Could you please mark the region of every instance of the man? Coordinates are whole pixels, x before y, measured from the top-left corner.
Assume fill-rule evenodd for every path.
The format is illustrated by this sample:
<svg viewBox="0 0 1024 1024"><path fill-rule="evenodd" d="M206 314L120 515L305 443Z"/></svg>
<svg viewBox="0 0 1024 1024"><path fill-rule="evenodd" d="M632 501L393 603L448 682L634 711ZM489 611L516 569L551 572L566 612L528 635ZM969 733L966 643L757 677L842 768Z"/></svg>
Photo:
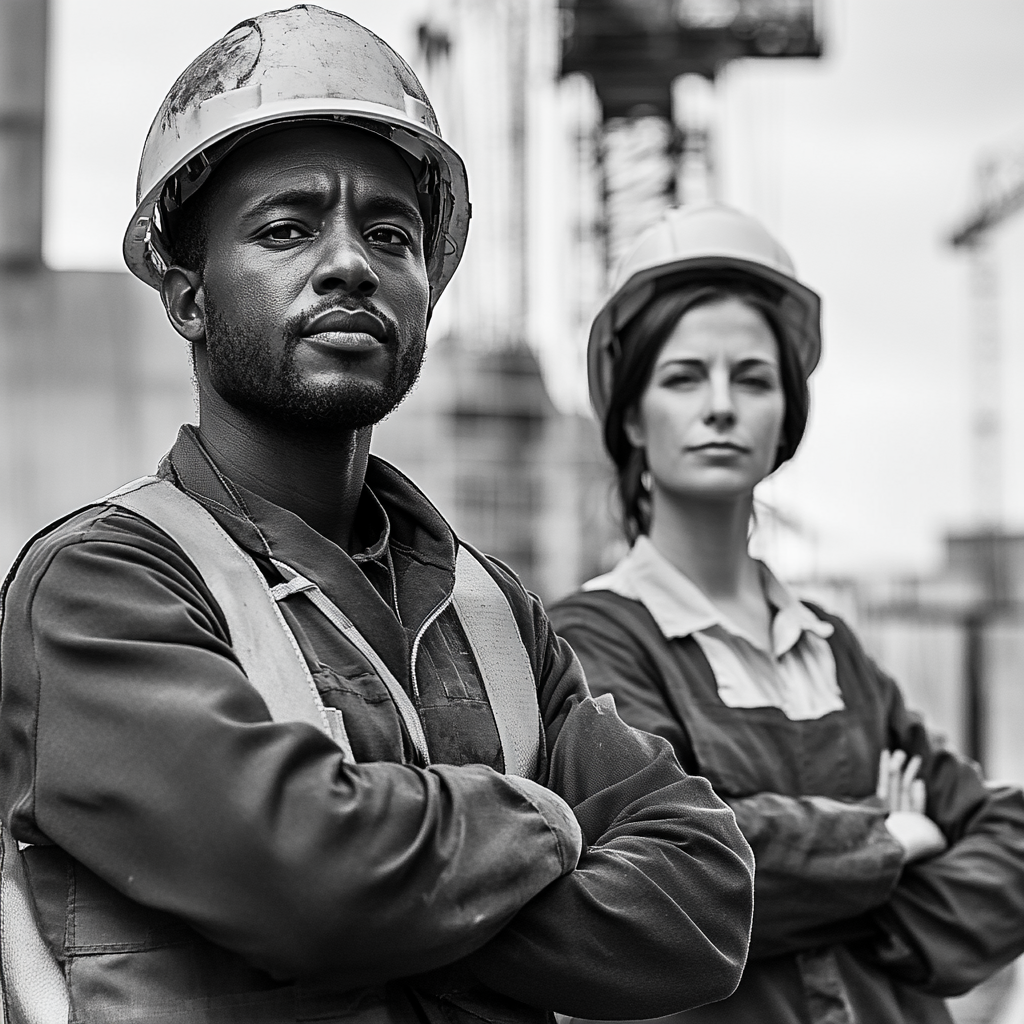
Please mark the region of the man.
<svg viewBox="0 0 1024 1024"><path fill-rule="evenodd" d="M752 860L731 816L704 781L683 775L665 742L628 729L608 706L589 699L578 662L507 568L475 555L477 598L459 589L467 551L423 495L395 469L368 456L371 426L396 406L417 378L430 311L460 258L470 216L463 164L439 138L430 104L410 69L379 39L344 17L307 5L245 21L199 57L174 85L149 133L139 175L139 207L124 242L128 267L160 291L170 321L193 348L200 426L184 427L150 488L188 507L164 529L125 496L74 513L29 546L11 580L4 609L0 747L3 821L20 844L40 930L62 970L73 1021L540 1021L549 1010L590 1017L650 1017L729 995L740 978L750 928ZM310 722L277 713L256 681L266 657L247 654L230 587L213 594L221 564L198 566L186 517L196 514L247 555L278 604L317 702ZM507 706L491 641L523 666L529 705Z"/></svg>

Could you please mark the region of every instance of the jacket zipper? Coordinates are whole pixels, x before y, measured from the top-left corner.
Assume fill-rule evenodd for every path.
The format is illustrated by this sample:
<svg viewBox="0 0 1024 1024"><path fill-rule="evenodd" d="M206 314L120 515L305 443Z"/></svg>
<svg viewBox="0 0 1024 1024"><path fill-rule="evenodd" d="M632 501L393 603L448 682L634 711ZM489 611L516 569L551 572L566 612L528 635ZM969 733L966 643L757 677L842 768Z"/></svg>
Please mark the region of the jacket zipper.
<svg viewBox="0 0 1024 1024"><path fill-rule="evenodd" d="M416 669L419 648L421 640L426 631L447 608L452 604L454 597L454 592L448 594L446 598L441 601L422 623L414 638L410 658L410 680L414 698L419 712L420 695L417 678Z"/></svg>

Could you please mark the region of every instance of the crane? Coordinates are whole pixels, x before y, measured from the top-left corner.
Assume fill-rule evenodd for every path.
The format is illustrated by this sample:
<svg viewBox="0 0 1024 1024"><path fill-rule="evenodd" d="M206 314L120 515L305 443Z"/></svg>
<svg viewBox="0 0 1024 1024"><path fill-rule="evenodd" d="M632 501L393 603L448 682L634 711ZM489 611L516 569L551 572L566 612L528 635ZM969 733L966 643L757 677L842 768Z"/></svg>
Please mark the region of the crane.
<svg viewBox="0 0 1024 1024"><path fill-rule="evenodd" d="M1002 360L999 321L999 278L992 242L992 231L1024 207L1024 149L1001 151L984 157L977 166L974 208L947 240L951 246L968 254L970 261L973 349L972 465L974 481L975 518L980 529L998 533L1003 523L1002 408Z"/></svg>

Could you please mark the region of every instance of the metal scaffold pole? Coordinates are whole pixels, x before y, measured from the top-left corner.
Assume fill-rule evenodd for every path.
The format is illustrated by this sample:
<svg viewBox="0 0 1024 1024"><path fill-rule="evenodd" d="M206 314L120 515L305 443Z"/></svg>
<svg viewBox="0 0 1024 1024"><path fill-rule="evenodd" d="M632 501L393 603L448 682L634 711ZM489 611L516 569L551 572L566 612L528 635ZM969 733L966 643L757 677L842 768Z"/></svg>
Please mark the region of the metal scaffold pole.
<svg viewBox="0 0 1024 1024"><path fill-rule="evenodd" d="M970 248L970 266L973 344L972 349L973 383L972 442L971 448L976 522L981 529L1000 530L1003 520L1003 486L1002 449L1003 418L1002 385L1002 359L999 323L999 290L998 273L990 239L982 236Z"/></svg>

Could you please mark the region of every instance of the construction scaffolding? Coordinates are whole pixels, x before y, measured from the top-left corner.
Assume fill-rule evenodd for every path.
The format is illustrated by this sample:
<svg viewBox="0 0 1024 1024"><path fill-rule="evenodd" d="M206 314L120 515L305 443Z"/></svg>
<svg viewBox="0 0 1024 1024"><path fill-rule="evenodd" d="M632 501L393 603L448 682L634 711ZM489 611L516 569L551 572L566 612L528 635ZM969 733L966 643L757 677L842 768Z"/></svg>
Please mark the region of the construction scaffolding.
<svg viewBox="0 0 1024 1024"><path fill-rule="evenodd" d="M727 63L740 58L817 58L823 54L821 18L816 0L558 0L562 19L561 75L583 73L591 79L601 107L600 140L596 148L603 195L602 231L606 271L612 268L637 235L673 203L701 202L716 196L713 128L714 82Z"/></svg>

